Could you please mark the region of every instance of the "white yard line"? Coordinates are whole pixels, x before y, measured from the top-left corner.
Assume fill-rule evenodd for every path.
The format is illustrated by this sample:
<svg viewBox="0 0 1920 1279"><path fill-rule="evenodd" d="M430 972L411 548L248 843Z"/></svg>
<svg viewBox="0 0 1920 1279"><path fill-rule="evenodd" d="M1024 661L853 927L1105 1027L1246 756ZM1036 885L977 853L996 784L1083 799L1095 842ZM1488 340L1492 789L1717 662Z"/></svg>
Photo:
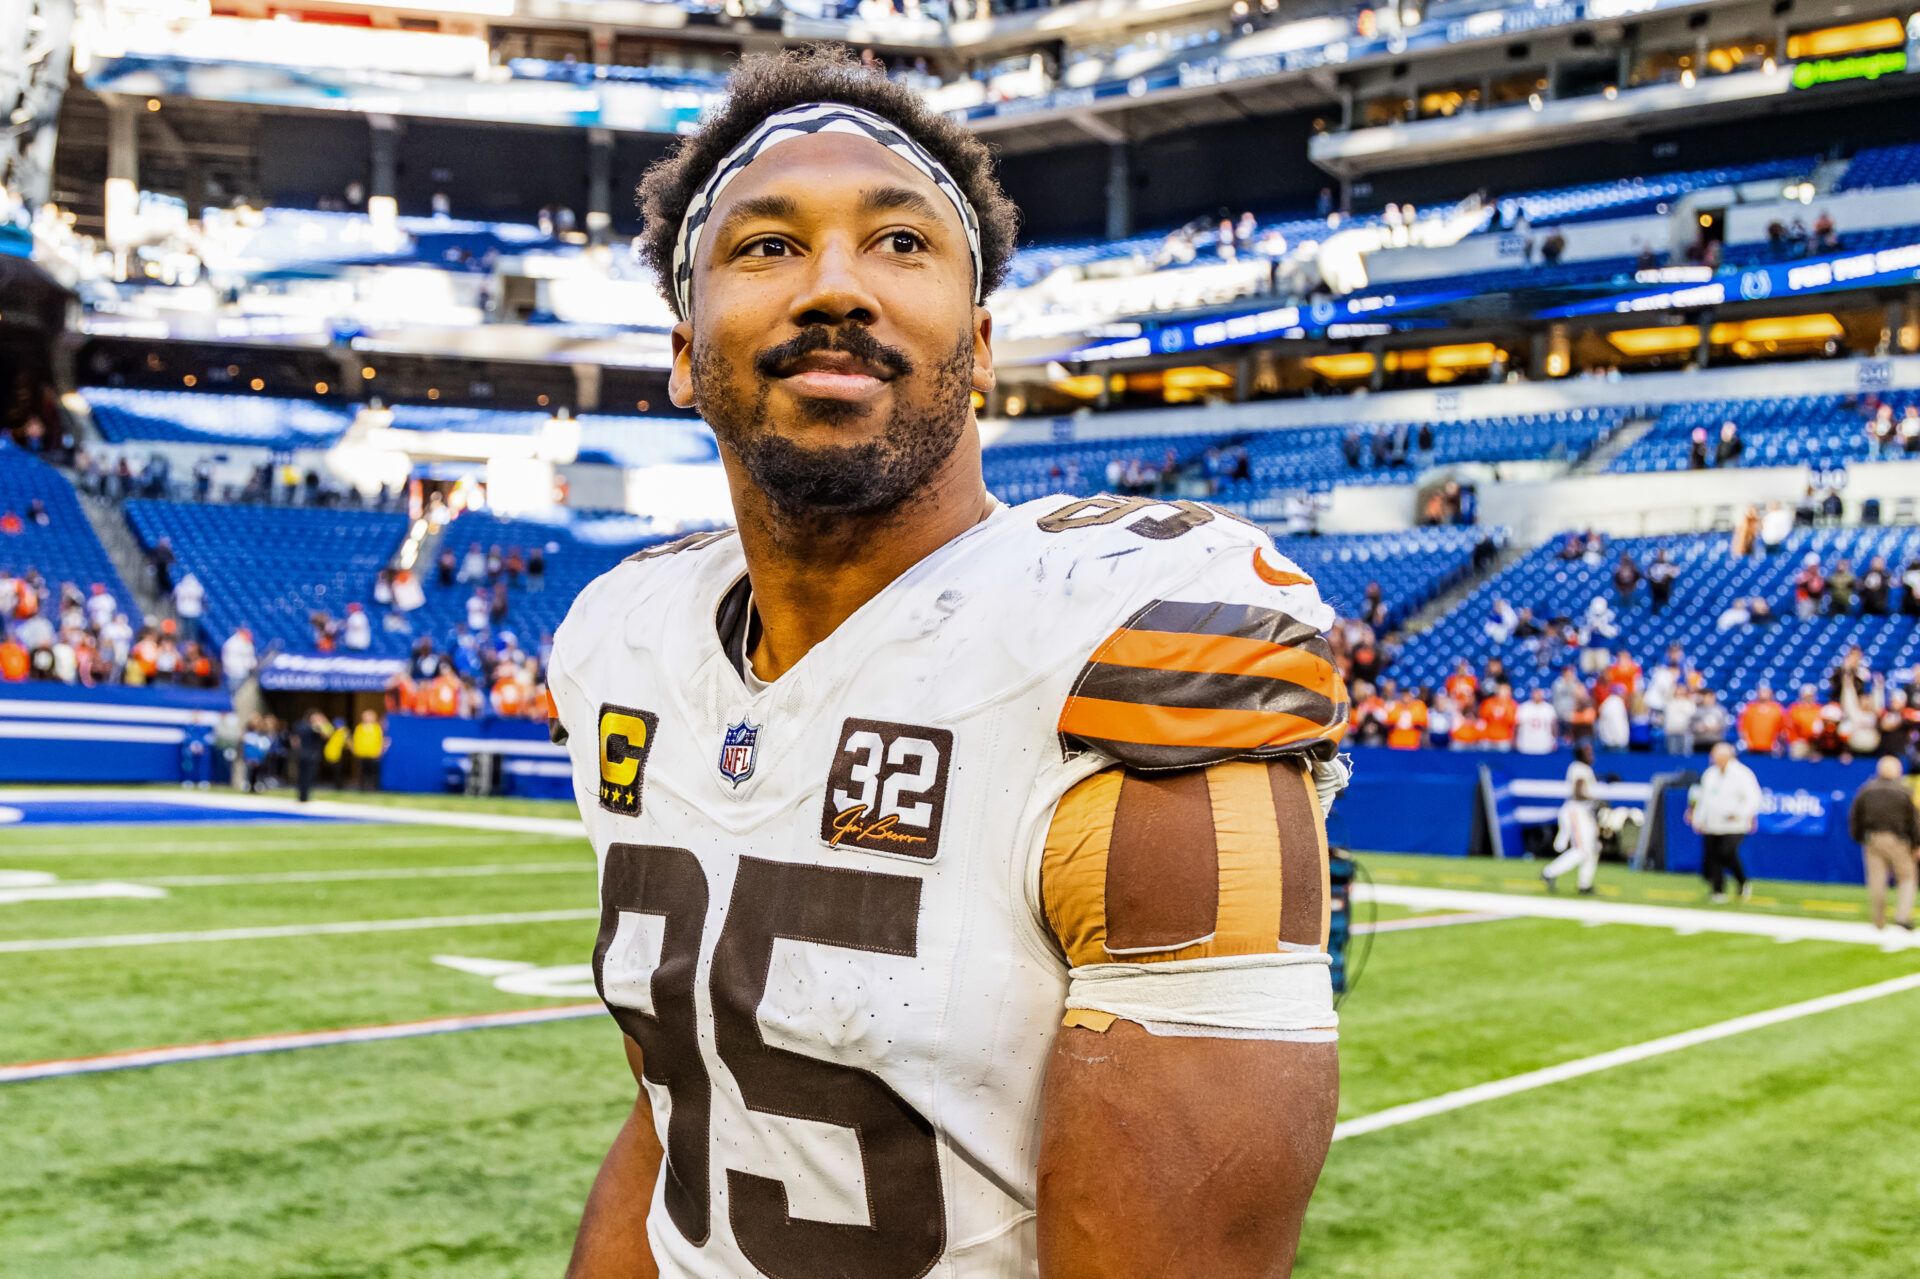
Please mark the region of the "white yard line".
<svg viewBox="0 0 1920 1279"><path fill-rule="evenodd" d="M112 1072L153 1066L348 1044L384 1041L459 1032L593 1018L607 1016L603 1004L593 1003L442 1018L397 1024L259 1036L197 1044L133 1050L91 1057L0 1065L0 1085L76 1075Z"/></svg>
<svg viewBox="0 0 1920 1279"><path fill-rule="evenodd" d="M0 789L0 802L81 802L93 804L173 804L297 817L331 817L394 825L427 825L500 832L585 837L585 825L575 818L552 818L407 807L319 799L306 804L290 799L220 790L199 791L156 789L101 788L64 791L17 787Z"/></svg>
<svg viewBox="0 0 1920 1279"><path fill-rule="evenodd" d="M32 844L0 838L0 861L17 857L111 857L125 855L162 855L205 854L211 856L226 856L262 852L311 852L327 846L327 841L316 836L298 840L236 840L232 842L184 841L142 841L120 844L106 843L97 834L91 843ZM473 835L453 835L443 838L421 838L411 831L405 839L365 839L353 833L335 842L358 851L405 851L439 848L492 849L507 841L480 839ZM541 842L551 839L557 844L558 837L542 837ZM515 847L531 837L521 836ZM233 828L220 828L229 833Z"/></svg>
<svg viewBox="0 0 1920 1279"><path fill-rule="evenodd" d="M1512 918L1508 915L1483 912L1461 912L1457 913L1400 918L1357 924L1350 930L1355 934L1398 932L1497 921ZM164 881L149 879L142 882L160 883Z"/></svg>
<svg viewBox="0 0 1920 1279"><path fill-rule="evenodd" d="M478 813L325 800L316 800L303 805L294 800L281 800L266 796L224 794L216 792L169 792L163 797L168 801L211 807L240 809L269 813L358 819L366 822L402 825L424 825L500 832L585 837L585 825L576 818L547 818L491 813ZM147 800L156 800L162 797L148 794Z"/></svg>
<svg viewBox="0 0 1920 1279"><path fill-rule="evenodd" d="M593 861L436 867L346 869L222 875L152 876L129 876L133 883L166 887L243 886L365 881L484 877L530 875L585 874L594 871ZM102 881L64 880L62 884L87 884Z"/></svg>
<svg viewBox="0 0 1920 1279"><path fill-rule="evenodd" d="M1425 1099L1337 1124L1333 1140L1340 1140L1397 1126L1702 1045L1841 1008L1920 989L1920 972L1740 1017Z"/></svg>
<svg viewBox="0 0 1920 1279"><path fill-rule="evenodd" d="M1779 941L1823 941L1872 945L1891 952L1920 947L1920 935L1896 929L1874 931L1867 922L1818 919L1743 910L1712 910L1609 901L1571 895L1527 895L1375 883L1354 886L1355 898L1421 909L1435 909L1566 920L1589 924L1625 924L1664 928L1683 934L1716 933L1764 937Z"/></svg>
<svg viewBox="0 0 1920 1279"><path fill-rule="evenodd" d="M0 954L36 953L40 952L275 939L312 936L343 935L599 919L599 909L579 909L335 922L221 929L189 932L130 934L0 941Z"/></svg>

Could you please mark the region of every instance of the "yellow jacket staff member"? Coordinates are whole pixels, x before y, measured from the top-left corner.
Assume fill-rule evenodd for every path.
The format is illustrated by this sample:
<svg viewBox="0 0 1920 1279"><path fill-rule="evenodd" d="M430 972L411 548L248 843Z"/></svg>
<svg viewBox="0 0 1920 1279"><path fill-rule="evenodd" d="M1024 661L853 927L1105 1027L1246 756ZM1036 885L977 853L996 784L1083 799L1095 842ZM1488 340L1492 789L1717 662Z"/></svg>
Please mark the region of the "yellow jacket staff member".
<svg viewBox="0 0 1920 1279"><path fill-rule="evenodd" d="M374 711L367 710L353 727L350 743L358 789L370 791L379 789L380 764L386 745L383 727Z"/></svg>

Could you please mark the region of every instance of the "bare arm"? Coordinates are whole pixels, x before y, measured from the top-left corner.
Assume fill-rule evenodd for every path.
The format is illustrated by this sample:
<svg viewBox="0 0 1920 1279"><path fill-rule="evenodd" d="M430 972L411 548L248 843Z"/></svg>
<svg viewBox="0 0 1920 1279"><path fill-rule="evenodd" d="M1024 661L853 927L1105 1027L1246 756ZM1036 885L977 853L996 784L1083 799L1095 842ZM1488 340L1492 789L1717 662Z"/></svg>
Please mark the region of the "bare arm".
<svg viewBox="0 0 1920 1279"><path fill-rule="evenodd" d="M646 1091L642 1085L632 1111L611 1146L589 1194L565 1279L658 1279L659 1273L646 1236L646 1220L663 1156ZM640 1048L630 1039L623 1039L630 1066L637 1085L643 1076Z"/></svg>
<svg viewBox="0 0 1920 1279"><path fill-rule="evenodd" d="M1118 1020L1104 1034L1070 1026L1058 1032L1045 1083L1039 1175L1039 1254L1042 1279L1208 1275L1212 1279L1282 1279L1291 1274L1303 1218L1331 1140L1339 1090L1335 1044L1152 1035L1133 1023Z"/></svg>
<svg viewBox="0 0 1920 1279"><path fill-rule="evenodd" d="M1188 1022L1188 1032L1155 1034L1118 1011L1077 1015L1057 1032L1043 1091L1038 1178L1038 1240L1041 1279L1285 1279L1291 1272L1304 1214L1331 1140L1338 1098L1338 1059L1330 1006L1321 1025L1236 1034L1231 1020L1216 1033ZM1322 820L1310 777L1295 763L1231 762L1199 772L1156 775L1100 773L1069 793L1054 814L1041 878L1048 919L1076 974L1137 964L1136 993L1181 961L1265 955L1325 946L1327 877ZM1098 1000L1091 975L1075 983L1084 1000Z"/></svg>

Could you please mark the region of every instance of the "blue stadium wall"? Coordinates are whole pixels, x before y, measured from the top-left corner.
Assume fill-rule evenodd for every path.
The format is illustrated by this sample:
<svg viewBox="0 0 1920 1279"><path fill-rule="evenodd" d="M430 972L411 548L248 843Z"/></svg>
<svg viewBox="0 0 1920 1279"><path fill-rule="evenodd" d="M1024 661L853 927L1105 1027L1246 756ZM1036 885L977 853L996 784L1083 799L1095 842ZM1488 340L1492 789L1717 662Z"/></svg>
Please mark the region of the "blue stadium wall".
<svg viewBox="0 0 1920 1279"><path fill-rule="evenodd" d="M1516 789L1536 795L1535 810L1554 806L1571 757L1566 751L1542 756L1474 751L1395 751L1382 748L1354 748L1355 777L1329 816L1329 838L1334 844L1356 850L1458 856L1482 851L1514 856L1520 845L1516 812L1526 816L1524 802L1514 800ZM1850 763L1747 758L1766 794L1760 829L1742 844L1747 871L1756 877L1818 882L1857 882L1862 874L1859 848L1847 835L1847 811L1853 794L1872 774L1872 761ZM1653 781L1696 773L1707 764L1705 757L1639 753L1602 753L1595 766L1601 777L1617 777L1627 797L1619 801L1641 807ZM1701 841L1684 823L1684 792L1672 792L1660 815L1660 844L1666 870L1695 873L1701 865Z"/></svg>
<svg viewBox="0 0 1920 1279"><path fill-rule="evenodd" d="M80 688L57 683L0 684L0 783L138 783L179 781L183 775L183 750L191 734L210 739L216 718L232 708L225 691L118 687Z"/></svg>

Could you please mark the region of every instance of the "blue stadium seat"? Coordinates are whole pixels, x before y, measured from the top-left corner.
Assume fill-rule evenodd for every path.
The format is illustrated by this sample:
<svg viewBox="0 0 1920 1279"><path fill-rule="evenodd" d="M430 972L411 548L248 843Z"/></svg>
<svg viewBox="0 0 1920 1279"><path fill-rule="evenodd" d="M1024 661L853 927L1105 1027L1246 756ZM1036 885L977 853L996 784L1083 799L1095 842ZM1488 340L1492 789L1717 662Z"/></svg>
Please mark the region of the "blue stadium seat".
<svg viewBox="0 0 1920 1279"><path fill-rule="evenodd" d="M1742 462L1750 466L1809 465L1820 468L1867 460L1869 454L1865 426L1870 412L1864 402L1853 396L1821 395L1685 402L1661 407L1650 431L1607 465L1612 472L1666 471L1687 469L1691 434L1696 428L1707 431L1710 449L1725 421L1735 421L1747 447ZM1881 395L1899 417L1909 403L1920 403L1920 393L1893 391ZM1884 454L1887 461L1908 456L1895 450Z"/></svg>
<svg viewBox="0 0 1920 1279"><path fill-rule="evenodd" d="M1390 673L1403 685L1438 685L1463 656L1480 668L1493 655L1502 658L1519 693L1548 684L1573 657L1571 652L1542 664L1524 642L1492 643L1484 629L1497 599L1530 610L1543 622L1558 615L1578 620L1596 595L1614 605L1619 636L1607 645L1626 649L1648 667L1662 659L1669 644L1682 644L1711 687L1735 702L1744 701L1760 683L1767 683L1787 701L1803 683L1821 686L1849 645L1860 644L1872 669L1882 672L1904 671L1920 659L1920 632L1913 617L1848 615L1800 621L1794 616L1792 578L1809 552L1829 567L1846 557L1858 574L1878 555L1895 577L1920 551L1920 529L1859 527L1795 531L1779 554L1734 558L1727 534L1694 534L1612 540L1598 566L1557 557L1563 538L1551 539L1474 591L1431 630L1410 640ZM1615 602L1611 577L1620 553L1630 551L1643 570L1662 548L1680 569L1669 607L1654 613L1644 583L1624 609ZM1717 619L1734 600L1756 596L1767 599L1778 620L1719 633Z"/></svg>
<svg viewBox="0 0 1920 1279"><path fill-rule="evenodd" d="M110 443L148 442L251 446L282 450L330 447L353 421L357 406L348 403L254 395L93 387L81 391L104 438Z"/></svg>
<svg viewBox="0 0 1920 1279"><path fill-rule="evenodd" d="M133 596L95 534L68 479L57 470L8 442L0 442L0 514L13 513L24 522L19 534L0 534L0 573L17 576L37 569L53 588L69 581L86 593L94 583L104 584L137 626L141 615ZM49 517L44 527L26 518L33 500L41 500Z"/></svg>
<svg viewBox="0 0 1920 1279"><path fill-rule="evenodd" d="M310 614L321 610L338 619L352 602L371 610L373 581L398 548L409 524L405 514L316 508L232 506L132 499L124 505L129 524L142 543L150 548L167 537L176 556L176 575L191 570L206 588L205 623L217 644L240 626L249 626L260 650L276 644L291 652L313 651ZM406 637L385 634L376 625L371 655L397 656L407 649Z"/></svg>

